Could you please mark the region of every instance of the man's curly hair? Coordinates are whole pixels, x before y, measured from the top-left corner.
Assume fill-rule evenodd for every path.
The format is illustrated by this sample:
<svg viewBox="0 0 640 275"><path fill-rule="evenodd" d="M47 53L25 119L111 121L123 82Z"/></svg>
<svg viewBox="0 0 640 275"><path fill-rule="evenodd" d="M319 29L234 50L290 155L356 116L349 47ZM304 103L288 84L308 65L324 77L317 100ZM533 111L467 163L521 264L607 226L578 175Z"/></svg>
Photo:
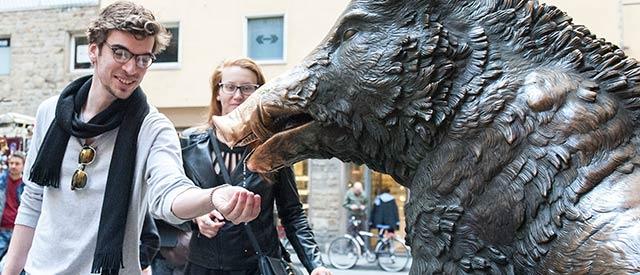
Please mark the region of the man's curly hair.
<svg viewBox="0 0 640 275"><path fill-rule="evenodd" d="M95 43L100 46L105 42L109 31L116 30L127 32L132 34L138 39L142 40L149 36L154 36L153 54L157 54L161 52L168 46L171 35L163 25L156 21L152 12L140 5L127 1L118 1L108 6L102 10L98 18L91 22L86 32L89 43Z"/></svg>

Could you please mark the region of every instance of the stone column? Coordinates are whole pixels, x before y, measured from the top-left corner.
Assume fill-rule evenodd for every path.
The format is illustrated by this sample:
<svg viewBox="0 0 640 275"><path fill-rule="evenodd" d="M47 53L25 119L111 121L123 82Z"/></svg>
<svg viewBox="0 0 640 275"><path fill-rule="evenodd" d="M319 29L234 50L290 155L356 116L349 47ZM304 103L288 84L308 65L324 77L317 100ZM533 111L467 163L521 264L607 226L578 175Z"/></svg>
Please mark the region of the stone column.
<svg viewBox="0 0 640 275"><path fill-rule="evenodd" d="M309 194L308 201L309 205L308 216L317 240L323 251L326 251L326 247L331 240L336 237L345 233L346 212L342 205L348 173L348 166L336 158L327 160L309 160L308 170L309 180Z"/></svg>

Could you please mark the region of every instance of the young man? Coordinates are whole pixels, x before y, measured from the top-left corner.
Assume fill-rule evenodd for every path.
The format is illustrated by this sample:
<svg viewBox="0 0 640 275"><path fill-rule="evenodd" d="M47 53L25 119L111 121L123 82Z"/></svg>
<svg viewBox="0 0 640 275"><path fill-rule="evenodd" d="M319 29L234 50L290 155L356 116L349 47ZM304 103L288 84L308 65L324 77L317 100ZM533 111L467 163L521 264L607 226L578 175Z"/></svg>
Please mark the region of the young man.
<svg viewBox="0 0 640 275"><path fill-rule="evenodd" d="M26 164L29 173L18 214L4 274L15 275L23 269L30 274L140 274L138 243L146 209L155 217L177 224L215 210L221 211L227 220L237 223L253 220L260 211L260 197L242 188L227 186L210 189L200 189L185 177L182 165L178 136L169 120L148 104L139 85L157 53L167 46L170 35L148 9L130 2L117 2L105 8L87 30L89 41L89 57L94 67L94 75L77 79L66 87L58 98L50 98L40 105L36 118L37 122Z"/></svg>
<svg viewBox="0 0 640 275"><path fill-rule="evenodd" d="M20 201L20 195L22 192L24 187L22 177L25 160L25 154L19 151L16 151L9 156L7 161L8 169L6 172L0 174L0 214L1 218L0 223L0 255L3 255L7 250L12 234L17 211Z"/></svg>

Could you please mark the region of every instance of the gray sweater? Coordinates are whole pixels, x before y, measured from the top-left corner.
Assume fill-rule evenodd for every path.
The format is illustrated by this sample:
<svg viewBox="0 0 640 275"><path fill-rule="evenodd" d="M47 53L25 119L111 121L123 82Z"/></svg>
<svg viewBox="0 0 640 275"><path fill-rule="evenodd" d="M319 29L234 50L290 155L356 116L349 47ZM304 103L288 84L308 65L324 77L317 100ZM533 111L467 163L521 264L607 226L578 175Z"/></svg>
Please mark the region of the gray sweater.
<svg viewBox="0 0 640 275"><path fill-rule="evenodd" d="M71 178L77 167L79 151L82 147L81 141L74 137L69 138L61 169L60 188L42 187L24 178L25 188L15 223L35 228L34 239L26 261L25 270L28 274L90 274L107 177L118 128L97 137L93 144L96 149L96 158L85 170L89 176L85 189L72 191L70 187ZM124 269L119 274L139 274L139 241L145 214L148 208L154 217L173 223L185 222L172 214L171 205L175 197L189 188L198 188L184 175L179 140L172 123L152 106L148 115L144 120L139 134L134 176L134 182L126 224L123 248ZM57 97L51 97L41 104L36 115L36 125L25 167L27 176L36 157L46 133L55 115Z"/></svg>

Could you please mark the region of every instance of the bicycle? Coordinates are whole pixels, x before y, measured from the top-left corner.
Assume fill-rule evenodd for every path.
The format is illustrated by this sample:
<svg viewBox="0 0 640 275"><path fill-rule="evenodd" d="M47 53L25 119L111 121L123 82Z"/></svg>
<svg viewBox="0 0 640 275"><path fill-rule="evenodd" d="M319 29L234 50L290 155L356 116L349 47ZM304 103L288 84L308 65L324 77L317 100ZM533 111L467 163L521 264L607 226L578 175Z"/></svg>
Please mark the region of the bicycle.
<svg viewBox="0 0 640 275"><path fill-rule="evenodd" d="M353 232L337 238L330 243L328 251L328 258L332 265L339 269L349 269L356 265L359 258L363 256L370 263L377 261L379 267L386 271L393 272L397 272L402 270L406 267L410 260L410 248L401 240L396 237L390 238L384 238L385 229L381 229L378 235L376 244L373 252L369 247L368 239L375 237L373 233L365 231L350 230ZM361 221L352 217L350 221L352 228L356 228L360 225Z"/></svg>

